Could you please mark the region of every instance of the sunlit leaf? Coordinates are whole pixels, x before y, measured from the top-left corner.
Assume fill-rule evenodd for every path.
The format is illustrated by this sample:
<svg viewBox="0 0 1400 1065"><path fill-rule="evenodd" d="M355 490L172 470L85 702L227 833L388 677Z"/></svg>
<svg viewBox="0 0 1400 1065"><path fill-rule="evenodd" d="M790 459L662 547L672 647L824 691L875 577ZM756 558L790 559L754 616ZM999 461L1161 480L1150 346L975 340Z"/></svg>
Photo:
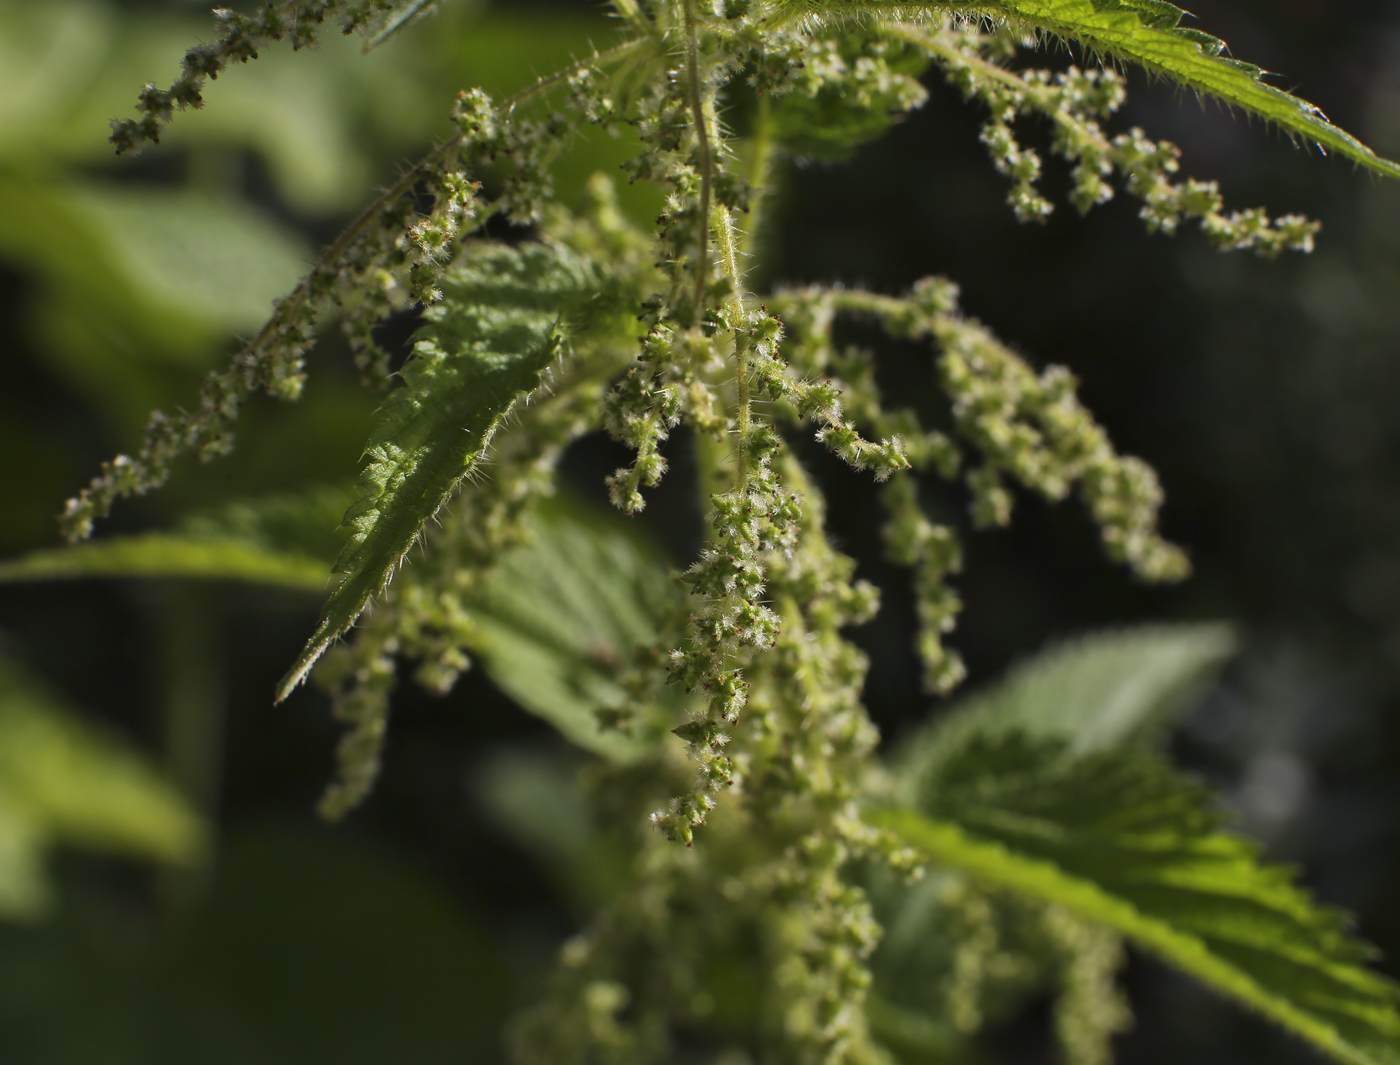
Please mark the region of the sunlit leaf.
<svg viewBox="0 0 1400 1065"><path fill-rule="evenodd" d="M1189 706L1205 681L1236 651L1236 640L1229 626L1217 623L1148 626L1090 634L1057 644L1012 669L1002 680L963 699L903 743L891 759L903 777L910 781L938 773L940 765L972 740L1020 731L1032 736L1061 739L1076 753L1086 753L1157 736L1170 721Z"/></svg>
<svg viewBox="0 0 1400 1065"><path fill-rule="evenodd" d="M1347 934L1347 917L1339 911L1317 905L1294 883L1290 870L1261 863L1254 846L1222 831L1208 792L1147 754L1113 749L1074 758L1061 743L1012 734L971 744L940 778L927 780L918 795L918 811L884 809L869 816L940 865L961 870L984 882L1051 903L1113 929L1226 996L1260 1012L1339 1060L1365 1065L1400 1061L1400 989L1363 966L1374 950Z"/></svg>
<svg viewBox="0 0 1400 1065"><path fill-rule="evenodd" d="M251 330L262 324L271 314L273 300L289 291L306 270L310 252L296 236L262 212L237 201L218 199L195 191L127 188L89 184L73 187L69 202L91 225L94 240L102 242L116 270L147 299L196 318L221 331Z"/></svg>
<svg viewBox="0 0 1400 1065"><path fill-rule="evenodd" d="M184 577L234 580L277 585L313 592L324 591L328 580L326 563L322 559L281 553L239 540L202 540L168 534L154 533L114 538L33 552L19 559L0 564L0 581L23 581L104 577Z"/></svg>
<svg viewBox="0 0 1400 1065"><path fill-rule="evenodd" d="M322 594L328 583L329 563L344 542L336 530L349 493L337 489L319 486L297 494L280 494L253 500L234 501L214 511L197 513L181 521L179 530L110 538L35 551L19 558L0 563L0 582L96 578L195 578L251 582Z"/></svg>

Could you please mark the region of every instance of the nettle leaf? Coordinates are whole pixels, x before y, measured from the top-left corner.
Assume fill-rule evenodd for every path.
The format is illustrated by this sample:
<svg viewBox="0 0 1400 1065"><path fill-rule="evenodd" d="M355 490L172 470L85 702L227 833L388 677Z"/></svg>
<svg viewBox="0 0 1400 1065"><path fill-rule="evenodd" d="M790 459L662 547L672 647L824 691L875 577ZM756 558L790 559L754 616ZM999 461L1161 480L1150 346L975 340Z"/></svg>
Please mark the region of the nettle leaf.
<svg viewBox="0 0 1400 1065"><path fill-rule="evenodd" d="M1078 42L1095 53L1136 64L1194 90L1236 106L1326 150L1335 151L1374 172L1400 178L1400 164L1382 158L1350 134L1331 124L1316 106L1263 82L1261 68L1226 57L1224 42L1208 34L1178 25L1186 12L1161 0L991 0L979 3L911 3L900 0L783 0L782 6L793 14L845 18L878 16L907 17L920 13L955 14L1009 19L1016 24Z"/></svg>
<svg viewBox="0 0 1400 1065"><path fill-rule="evenodd" d="M903 744L891 760L906 781L916 781L935 773L971 741L1021 731L1033 736L1063 739L1074 753L1083 753L1155 738L1169 722L1190 706L1203 686L1238 648L1232 629L1222 623L1147 626L1095 633L1056 644L1014 668L998 683L957 702L951 709Z"/></svg>
<svg viewBox="0 0 1400 1065"><path fill-rule="evenodd" d="M987 883L1058 905L1084 918L1105 925L1220 992L1256 1010L1340 1060L1365 1065L1400 1061L1400 988L1363 967L1374 951L1348 934L1345 914L1317 904L1294 884L1290 869L1261 863L1254 845L1223 832L1209 792L1147 753L1120 749L1073 756L1061 742L1012 733L975 742L937 778L923 782L915 809L874 811L869 817L941 865L959 869Z"/></svg>
<svg viewBox="0 0 1400 1065"><path fill-rule="evenodd" d="M277 700L287 697L333 640L346 631L388 581L423 529L485 454L493 435L516 404L540 386L545 371L561 352L565 338L582 327L590 297L598 295L600 283L592 264L559 245L532 243L514 247L483 243L472 245L442 281L443 301L427 310L412 357L400 373L405 386L390 393L379 414L379 424L366 446L367 463L358 482L361 497L345 515L352 537L333 568L340 579L323 610L321 621L299 658L278 686Z"/></svg>
<svg viewBox="0 0 1400 1065"><path fill-rule="evenodd" d="M685 619L686 601L655 550L610 515L593 514L555 499L542 507L532 521L533 541L507 554L473 605L473 617L480 634L473 648L494 681L522 707L548 721L574 744L614 761L631 762L653 750L679 714L686 697L678 685L661 686L647 719L629 722L628 731L600 727L599 714L619 710L631 700L624 684L627 672L642 664L638 657L657 645L659 633Z"/></svg>
<svg viewBox="0 0 1400 1065"><path fill-rule="evenodd" d="M41 912L48 894L42 868L42 852L55 841L178 863L197 859L204 841L204 826L182 797L129 745L74 713L41 684L10 662L0 658L0 915L23 918Z"/></svg>
<svg viewBox="0 0 1400 1065"><path fill-rule="evenodd" d="M189 516L181 522L177 530L111 538L36 551L0 564L0 582L103 578L190 578L239 581L323 594L327 584L327 565L344 543L335 528L350 495L342 489L320 486L295 494L278 494L259 499L232 502L218 509Z"/></svg>

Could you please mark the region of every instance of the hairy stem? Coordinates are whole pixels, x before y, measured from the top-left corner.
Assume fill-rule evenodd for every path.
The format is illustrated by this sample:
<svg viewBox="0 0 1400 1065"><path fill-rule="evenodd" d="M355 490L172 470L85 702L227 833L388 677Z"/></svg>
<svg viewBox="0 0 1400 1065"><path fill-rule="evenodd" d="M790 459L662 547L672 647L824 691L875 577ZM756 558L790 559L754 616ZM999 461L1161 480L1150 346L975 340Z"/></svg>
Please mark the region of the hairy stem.
<svg viewBox="0 0 1400 1065"><path fill-rule="evenodd" d="M694 300L694 311L697 321L703 312L705 290L708 271L708 231L712 193L713 160L699 72L699 45L694 6L696 0L685 0L683 7L687 54L687 73L690 105L695 125L700 159L701 181L698 239L698 252Z"/></svg>
<svg viewBox="0 0 1400 1065"><path fill-rule="evenodd" d="M726 303L726 310L735 339L737 402L736 431L738 438L737 452L737 487L742 492L747 484L749 468L747 443L751 428L751 402L748 366L748 336L744 328L744 287L740 261L739 239L729 208L717 204L712 211L710 221L714 229L722 266L731 283L732 292Z"/></svg>

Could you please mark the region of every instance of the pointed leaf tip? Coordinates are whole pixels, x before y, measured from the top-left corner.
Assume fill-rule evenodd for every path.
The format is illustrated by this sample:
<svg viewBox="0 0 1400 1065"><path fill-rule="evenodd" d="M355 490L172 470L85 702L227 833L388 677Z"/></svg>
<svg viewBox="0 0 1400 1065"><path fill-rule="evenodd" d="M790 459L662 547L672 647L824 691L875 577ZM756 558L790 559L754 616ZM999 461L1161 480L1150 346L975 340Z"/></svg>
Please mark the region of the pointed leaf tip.
<svg viewBox="0 0 1400 1065"><path fill-rule="evenodd" d="M598 291L597 273L587 261L559 245L536 243L515 246L472 244L442 280L443 301L425 311L412 357L400 373L406 386L388 394L365 450L366 461L357 487L361 498L346 511L345 523L353 532L333 569L340 581L325 604L317 629L275 691L279 703L299 685L332 642L350 628L372 599L387 587L395 570L431 519L483 456L496 430L518 401L538 388L544 373L559 353L570 307Z"/></svg>

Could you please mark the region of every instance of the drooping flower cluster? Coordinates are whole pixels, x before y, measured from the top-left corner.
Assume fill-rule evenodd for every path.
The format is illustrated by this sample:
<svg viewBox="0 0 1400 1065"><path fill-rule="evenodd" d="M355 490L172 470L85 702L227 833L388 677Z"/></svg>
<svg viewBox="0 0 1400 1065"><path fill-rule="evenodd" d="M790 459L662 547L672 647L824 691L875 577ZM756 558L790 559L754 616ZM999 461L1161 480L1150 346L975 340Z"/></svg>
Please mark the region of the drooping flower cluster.
<svg viewBox="0 0 1400 1065"><path fill-rule="evenodd" d="M119 154L135 153L149 144L158 144L163 130L177 109L202 108L205 82L216 79L231 62L246 63L259 57L259 49L288 37L294 49L315 48L325 21L337 15L342 30L346 35L376 27L403 5L394 0L284 0L269 4L260 12L248 16L227 8L214 8L216 40L191 47L184 57L181 75L165 90L149 82L140 92L137 108L143 114L140 119L113 119L111 141Z"/></svg>
<svg viewBox="0 0 1400 1065"><path fill-rule="evenodd" d="M656 648L657 671L698 696L645 768L612 768L598 774L649 826L635 843L635 878L589 928L565 946L550 998L517 1026L514 1047L521 1063L666 1061L675 1030L712 1010L696 977L729 945L761 958L765 1012L758 1038L779 1062L882 1063L864 1007L879 928L848 867L862 857L907 870L914 856L862 822L857 808L877 735L860 700L867 662L843 631L874 616L878 597L826 538L821 492L793 456L790 440L806 432L846 463L882 482L889 558L914 570L927 688L945 694L963 678L963 664L944 641L962 604L948 581L962 566L958 534L927 516L920 501L920 474L964 479L976 526L1009 522L1015 485L1056 501L1077 490L1113 555L1149 581L1182 576L1186 558L1156 531L1161 490L1147 465L1118 453L1078 399L1068 370L1036 370L958 310L955 286L929 278L900 298L832 287L754 295L744 267L775 151L838 155L926 98L918 78L930 60L991 112L982 136L1022 218L1043 218L1051 207L1036 189L1042 161L1016 139L1015 123L1035 113L1054 123L1056 150L1074 165L1073 203L1082 211L1111 197L1114 172L1142 201L1149 226L1169 232L1195 217L1215 243L1267 253L1310 246L1314 223L1253 212L1226 214L1213 184L1173 181L1177 150L1134 131L1110 138L1100 125L1123 103L1123 81L1111 71L1015 72L1003 64L1016 43L999 30L938 17L915 24L872 21L850 31L790 17L765 0L625 2L615 5L636 36L497 106L479 90L458 96L455 135L358 218L228 370L209 376L195 412L155 416L141 451L116 459L66 513L68 534L83 537L117 497L161 484L178 454L222 455L240 406L255 389L294 399L317 326L336 311L366 378L388 385L390 360L373 331L396 308L440 300L439 280L468 236L496 213L589 259L638 324L626 341L567 349L444 516L425 557L403 572L317 673L349 728L323 812L337 817L361 800L375 777L399 657L415 660L420 683L445 692L470 664L474 596L502 555L523 538L530 509L552 491L559 454L582 433L601 427L636 453L608 482L614 504L632 514L667 471L666 445L683 425L695 441L709 542L682 577L691 608L686 636ZM332 14L350 31L423 8L391 0L300 0L245 16L219 11L219 40L191 51L173 88L142 93L143 118L116 124L113 140L123 152L156 140L176 107L200 106L203 81L283 35L304 47ZM582 122L631 138L638 147L621 172L665 194L652 234L635 230L596 180L591 211L573 215L554 202L549 167ZM1057 914L1040 915L1046 934L1062 945L1063 1041L1075 1065L1093 1065L1122 1016L1099 1009L1120 945ZM947 421L942 432L879 394L871 354L836 344L838 315L875 319L891 337L933 344ZM969 930L949 991L955 1023L980 1024L975 1001L996 948L989 905L971 888L962 906ZM747 145L738 152L725 105L755 93ZM625 730L630 709L607 707L602 724Z"/></svg>
<svg viewBox="0 0 1400 1065"><path fill-rule="evenodd" d="M939 30L903 26L895 32L900 39L923 49L965 96L983 103L991 112L980 135L998 171L1014 180L1007 200L1022 220L1043 221L1054 208L1035 188L1043 166L1038 153L1021 145L1012 126L1020 116L1036 115L1048 119L1054 127L1053 150L1072 164L1072 201L1081 214L1115 195L1109 180L1117 171L1130 193L1144 202L1140 213L1149 230L1173 234L1184 220L1197 220L1208 239L1222 250L1251 250L1269 259L1286 250L1310 251L1320 223L1292 214L1272 220L1262 207L1227 213L1216 181L1172 180L1179 169L1180 150L1169 141L1153 142L1138 128L1110 137L1101 123L1119 109L1125 98L1124 77L1110 69L1084 71L1074 66L1061 73L1038 70L1012 71L1001 63L1015 51L1004 30L989 30L976 23L948 19Z"/></svg>

